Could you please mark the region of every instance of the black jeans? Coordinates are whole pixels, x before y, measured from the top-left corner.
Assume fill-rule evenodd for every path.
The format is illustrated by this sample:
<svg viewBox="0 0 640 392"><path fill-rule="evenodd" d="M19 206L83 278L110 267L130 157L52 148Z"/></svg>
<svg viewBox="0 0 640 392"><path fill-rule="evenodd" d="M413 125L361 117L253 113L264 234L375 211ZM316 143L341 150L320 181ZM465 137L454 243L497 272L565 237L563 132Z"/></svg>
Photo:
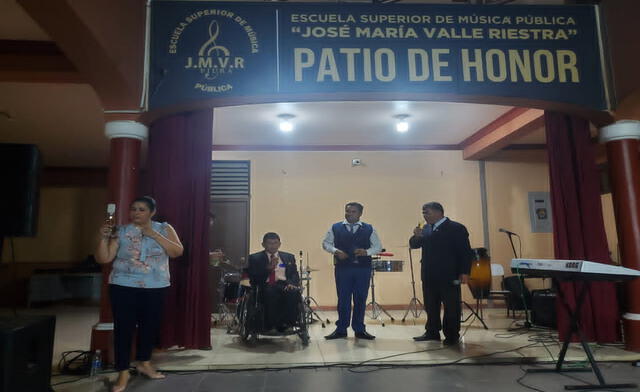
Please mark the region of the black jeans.
<svg viewBox="0 0 640 392"><path fill-rule="evenodd" d="M136 353L136 361L146 361L150 360L153 347L158 341L164 301L167 288L138 288L121 286L111 284L109 288L114 324L114 342L115 370L120 371L129 369L130 365L132 338L137 325L138 329Z"/></svg>
<svg viewBox="0 0 640 392"><path fill-rule="evenodd" d="M427 334L434 336L438 336L441 328L444 332L445 338L455 340L459 338L461 312L461 290L460 285L455 285L450 281L439 281L431 279L422 281L424 303L427 316L426 330ZM444 308L442 324L440 318L440 314L441 304Z"/></svg>

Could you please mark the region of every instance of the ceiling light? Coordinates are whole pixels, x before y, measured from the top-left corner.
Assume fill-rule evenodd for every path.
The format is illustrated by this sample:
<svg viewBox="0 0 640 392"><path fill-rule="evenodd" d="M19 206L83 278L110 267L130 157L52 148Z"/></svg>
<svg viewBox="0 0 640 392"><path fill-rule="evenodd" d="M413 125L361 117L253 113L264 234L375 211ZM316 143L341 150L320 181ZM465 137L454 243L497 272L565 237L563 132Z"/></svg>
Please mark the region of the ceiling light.
<svg viewBox="0 0 640 392"><path fill-rule="evenodd" d="M292 120L295 116L296 115L288 114L281 114L277 116L280 119L279 128L282 132L289 132L293 131L294 126Z"/></svg>
<svg viewBox="0 0 640 392"><path fill-rule="evenodd" d="M394 119L396 119L396 131L400 133L404 133L408 131L409 127L409 123L406 119L410 116L406 114L400 114L398 115L393 116Z"/></svg>

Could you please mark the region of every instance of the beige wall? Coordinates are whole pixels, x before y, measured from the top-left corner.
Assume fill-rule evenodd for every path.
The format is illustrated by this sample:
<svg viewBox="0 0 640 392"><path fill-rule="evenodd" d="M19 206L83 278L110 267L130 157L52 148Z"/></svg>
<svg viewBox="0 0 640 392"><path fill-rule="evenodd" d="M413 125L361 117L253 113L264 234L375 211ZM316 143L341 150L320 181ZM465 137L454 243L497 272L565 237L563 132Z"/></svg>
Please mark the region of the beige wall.
<svg viewBox="0 0 640 392"><path fill-rule="evenodd" d="M83 261L89 254L93 254L97 232L103 218L106 195L106 188L70 187L45 187L40 190L39 216L37 236L33 238L14 238L16 262L54 262ZM6 262L10 260L11 255L9 241L5 238L2 260Z"/></svg>
<svg viewBox="0 0 640 392"><path fill-rule="evenodd" d="M379 233L385 248L396 255L392 258L408 261L407 242L413 227L422 219L420 209L423 202L435 200L443 203L446 215L465 224L469 230L472 247L483 247L483 241L478 162L462 160L460 151L307 152L265 152L215 151L213 159L229 159L250 160L252 169L250 248L252 252L261 250L260 239L266 231L277 231L283 239L283 249L297 254L300 249L308 255L310 266L321 270L313 274L312 295L322 306L334 306L336 302L331 256L321 249L321 240L331 224L343 218L343 205L349 201L359 201L365 205L363 220L373 224ZM553 258L553 238L551 233L531 233L528 209L528 191L549 191L548 167L545 151L511 151L499 155L493 160L486 162L489 234L492 262L503 264L507 275L511 274L509 266L512 252L506 235L497 231L502 227L520 233L523 243L523 257ZM403 272L376 274L376 292L378 301L383 304L405 305L411 297L409 268L407 263ZM610 243L615 229L609 195L603 198L605 221ZM549 282L531 280L527 283L533 288L549 286ZM419 251L414 251L415 271L419 271ZM352 158L361 158L363 166L351 167ZM471 299L468 290L463 289L464 298ZM420 298L421 288L418 275L417 291Z"/></svg>
<svg viewBox="0 0 640 392"><path fill-rule="evenodd" d="M365 205L363 220L372 223L380 234L384 248L396 254L393 258L408 261L407 242L413 228L421 219L420 207L426 201L437 200L444 204L446 215L465 224L469 230L472 247L483 247L478 162L463 161L459 151L414 151L386 152L214 152L213 159L244 159L252 161L251 251L259 251L262 234L267 231L277 231L283 238L283 249L297 254L300 249L308 255L310 266L322 270L313 274L312 295L324 306L334 306L336 301L331 257L321 249L321 240L332 223L342 219L344 203L358 200ZM489 233L492 262L503 264L508 275L512 251L505 235L497 231L500 226L517 232L523 237L523 257L553 258L552 234L535 234L530 232L527 199L528 191L548 191L548 169L544 152L519 152L502 154L486 164ZM98 187L47 187L41 189L38 235L34 238L15 238L16 261L29 262L80 261L93 252L96 231L103 218L106 189ZM377 297L381 304L406 305L411 295L409 267L407 263L403 272L377 274ZM611 194L602 197L605 226L613 259L619 261ZM10 259L9 242L5 240L3 261ZM414 251L415 271L419 273L419 251ZM355 157L362 159L363 166L351 167L351 161ZM417 292L422 292L417 276ZM470 297L467 289L463 289L466 299Z"/></svg>
<svg viewBox="0 0 640 392"><path fill-rule="evenodd" d="M486 162L486 172L488 215L489 235L492 263L498 263L503 265L506 275L511 275L510 264L513 253L507 234L498 232L498 228L504 228L519 234L522 241L522 258L554 258L553 233L532 233L530 222L528 202L528 192L546 192L550 191L548 165L545 151L509 151L498 155L492 160ZM538 288L544 286L549 286L549 282L545 282L529 279L526 284L531 288ZM516 251L520 252L518 241L514 236ZM494 279L494 285L500 282Z"/></svg>
<svg viewBox="0 0 640 392"><path fill-rule="evenodd" d="M553 233L531 233L526 194L531 191L550 191L547 156L545 151L510 151L501 153L486 163L486 170L490 242L492 262L504 264L506 275L511 275L509 264L513 253L506 234L497 231L501 227L518 233L522 238L522 256L526 258L554 258ZM617 262L619 258L617 247L617 238L611 194L602 195L602 203L604 223L608 244L613 260ZM550 282L543 282L532 279L526 281L530 288L549 287ZM516 239L516 249L518 244Z"/></svg>
<svg viewBox="0 0 640 392"><path fill-rule="evenodd" d="M424 202L436 200L444 204L446 215L465 224L469 230L472 247L482 246L483 239L479 185L478 162L463 161L460 151L404 151L400 152L214 152L213 159L243 159L252 161L252 184L250 244L251 251L260 251L260 240L265 231L276 231L281 235L284 249L297 254L300 249L308 253L311 267L322 270L313 274L312 294L321 305L333 306L336 302L331 256L321 249L321 241L331 224L342 219L346 202L357 201L365 205L363 220L373 224L379 233L384 247L396 255L392 258L408 261L408 240L416 224L421 220L421 206ZM403 272L377 274L376 291L378 301L383 304L407 304L411 296L409 268L407 264ZM419 292L419 251L414 251ZM351 167L352 158L361 158L363 166Z"/></svg>

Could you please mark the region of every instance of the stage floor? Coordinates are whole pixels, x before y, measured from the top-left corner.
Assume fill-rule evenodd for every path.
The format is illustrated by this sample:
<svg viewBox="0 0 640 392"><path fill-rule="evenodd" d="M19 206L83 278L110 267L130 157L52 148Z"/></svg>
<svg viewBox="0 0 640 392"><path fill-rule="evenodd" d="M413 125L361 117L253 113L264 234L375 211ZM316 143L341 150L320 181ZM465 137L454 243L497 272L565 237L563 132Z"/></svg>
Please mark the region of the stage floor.
<svg viewBox="0 0 640 392"><path fill-rule="evenodd" d="M424 333L425 314L417 319L408 317L405 323L399 322L405 311L390 311L396 322L384 318L384 328L378 320L365 319L367 330L378 337L373 341L356 340L350 329L348 339L326 341L323 336L333 331L337 313L330 311L319 312L322 318L332 320L323 329L318 321L310 326L311 341L305 348L297 336L281 337L263 337L253 346L243 344L236 335L226 334L226 327L219 325L211 329L212 350L169 350L154 353L154 360L161 369L173 371L190 371L224 369L257 369L273 367L312 366L322 366L336 364L405 364L409 365L432 364L486 364L499 362L540 363L555 361L560 350L555 331L537 329L510 332L509 328L522 324L522 319L514 320L508 317L504 308L484 309L484 317L489 329L485 330L477 320L464 323L461 330L463 335L461 344L456 347L444 347L440 342L414 342L412 337ZM53 314L57 315L53 362L56 366L61 353L65 351L89 349L91 328L98 320L98 307L57 305L43 308L19 310L20 314ZM591 344L597 361L640 361L640 354L623 350L621 345L603 345ZM567 361L583 361L587 359L579 344L571 344L567 354ZM7 315L10 311L3 309L0 313Z"/></svg>
<svg viewBox="0 0 640 392"><path fill-rule="evenodd" d="M540 329L508 331L523 322L506 317L506 310L498 309L484 309L484 319L489 329L485 330L479 320L470 320L462 326L462 343L456 347L444 347L440 342L416 342L411 338L424 332L425 314L416 320L409 316L404 324L400 321L405 311L389 311L396 321L392 322L387 318L383 318L384 328L379 320L366 319L367 331L377 336L374 341L356 340L350 330L348 339L328 341L322 337L333 331L337 314L333 312L319 312L322 318L332 320L323 329L318 321L312 325L310 330L311 342L305 348L297 336L279 337L262 337L252 346L241 342L237 335L227 334L224 325L212 328L212 351L190 350L167 351L155 354L156 362L161 369L180 371L226 369L256 369L272 367L309 366L322 366L338 364L405 364L409 365L432 364L474 364L504 362L531 363L538 362L554 362L561 348L554 331ZM640 354L624 351L621 345L592 345L597 361L629 361L640 360ZM587 356L578 344L571 344L565 359L569 361L585 361Z"/></svg>
<svg viewBox="0 0 640 392"><path fill-rule="evenodd" d="M514 321L507 317L504 309L485 309L485 320L490 329L484 330L478 321L462 324L463 339L459 347L447 348L436 342L414 342L411 338L424 332L424 314L418 319L408 318L405 323L385 321L384 328L379 321L367 319L368 331L378 337L373 341L355 340L351 331L347 340L326 341L323 336L333 331L334 325L329 323L324 330L318 322L310 327L311 341L308 347L304 347L297 336L261 339L252 347L241 343L236 335L228 335L224 326L212 328L212 350L171 350L154 353L154 360L160 369L170 373L166 381L148 381L136 376L127 390L163 392L178 390L199 392L207 390L237 390L239 383L251 390L314 391L339 390L381 392L400 387L404 390L472 390L523 391L528 388L518 383L523 367L540 367L556 360L560 347L552 331L540 330L508 332ZM91 327L98 319L98 307L58 305L44 308L19 310L19 314L55 314L57 318L54 348L54 374L61 352L89 349ZM630 382L640 379L640 369L623 362L640 360L640 354L624 351L620 345L591 345L608 382ZM562 391L564 384L595 382L593 373L528 375L524 382L545 391ZM56 392L107 391L107 384L100 380L97 386L84 377L68 376L53 376L52 383ZM578 344L572 344L567 356L574 366L583 366L586 358ZM336 312L320 312L321 317L335 321ZM106 372L101 379L115 379L115 372ZM401 319L404 311L390 311L394 318ZM282 369L276 372L264 371L270 368ZM285 370L307 366L311 369ZM6 315L11 313L4 308L0 313Z"/></svg>

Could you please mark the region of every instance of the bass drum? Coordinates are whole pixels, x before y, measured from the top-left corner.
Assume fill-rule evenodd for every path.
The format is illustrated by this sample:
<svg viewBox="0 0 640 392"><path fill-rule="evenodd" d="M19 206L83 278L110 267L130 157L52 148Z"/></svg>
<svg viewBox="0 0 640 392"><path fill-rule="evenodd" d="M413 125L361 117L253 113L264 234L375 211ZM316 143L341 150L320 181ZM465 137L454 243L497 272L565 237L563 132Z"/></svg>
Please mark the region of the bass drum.
<svg viewBox="0 0 640 392"><path fill-rule="evenodd" d="M470 274L470 277L468 285L472 294L475 299L487 298L491 288L492 275L491 274L491 262L486 248L472 248L473 257Z"/></svg>

